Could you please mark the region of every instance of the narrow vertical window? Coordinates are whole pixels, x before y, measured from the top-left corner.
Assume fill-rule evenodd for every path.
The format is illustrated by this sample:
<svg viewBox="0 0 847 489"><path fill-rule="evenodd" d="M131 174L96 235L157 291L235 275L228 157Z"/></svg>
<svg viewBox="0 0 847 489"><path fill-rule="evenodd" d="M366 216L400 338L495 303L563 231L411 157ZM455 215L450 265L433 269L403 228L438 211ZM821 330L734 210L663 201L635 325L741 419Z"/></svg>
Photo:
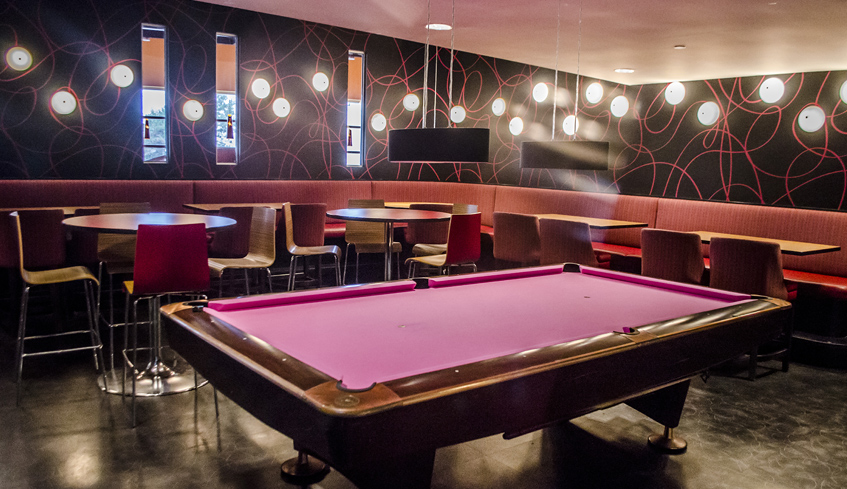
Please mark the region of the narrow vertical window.
<svg viewBox="0 0 847 489"><path fill-rule="evenodd" d="M237 164L237 142L238 138L237 111L238 107L237 84L237 39L234 35L218 33L217 37L216 60L216 151L217 155L216 160L218 164Z"/></svg>
<svg viewBox="0 0 847 489"><path fill-rule="evenodd" d="M363 145L362 130L365 104L364 97L364 52L350 51L348 58L348 89L346 145L347 151L347 166L361 166L363 162Z"/></svg>
<svg viewBox="0 0 847 489"><path fill-rule="evenodd" d="M148 163L166 163L168 159L167 132L166 94L165 27L160 25L142 24L142 57L141 61L142 83L143 139L144 161Z"/></svg>

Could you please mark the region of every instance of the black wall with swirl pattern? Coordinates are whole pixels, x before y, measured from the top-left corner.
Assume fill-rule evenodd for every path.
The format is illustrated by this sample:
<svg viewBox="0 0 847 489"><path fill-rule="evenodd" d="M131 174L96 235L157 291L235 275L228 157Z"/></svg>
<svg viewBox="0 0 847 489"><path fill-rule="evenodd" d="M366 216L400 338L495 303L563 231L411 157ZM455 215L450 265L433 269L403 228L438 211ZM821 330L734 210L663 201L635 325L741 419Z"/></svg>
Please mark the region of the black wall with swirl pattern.
<svg viewBox="0 0 847 489"><path fill-rule="evenodd" d="M0 1L0 48L4 52L17 45L27 48L35 59L30 69L16 72L3 63L0 72L0 179L320 179L431 180L568 189L843 210L847 207L847 104L838 96L847 72L775 74L785 82L785 94L777 104L762 103L758 93L765 76L685 82L686 99L675 107L664 100L665 84L628 86L602 81L604 97L594 105L579 97L579 138L610 141L614 168L607 171L520 169L520 142L532 139L550 140L553 115L552 101L537 103L530 96L536 82L553 83L552 70L466 53L455 54L452 99L467 108L468 116L461 126L491 127L491 155L488 164L397 164L387 161L387 132L365 127L366 164L358 168L346 167L346 108L347 52L352 49L366 52L366 118L379 111L387 117L388 129L420 126L422 113L405 111L401 101L408 92L422 93L424 50L421 44L281 17L184 0L66 1L56 0ZM166 164L143 163L140 68L142 23L161 24L167 29L170 154ZM236 167L215 164L215 36L218 31L238 35L240 154ZM431 49L429 125L446 126L449 50ZM575 74L559 73L559 89L569 92L558 109L556 139L564 138L560 124L574 109ZM823 128L810 134L796 125L800 111L815 103L827 114ZM50 97L61 87L73 92L80 106L68 116L50 111ZM109 68L122 62L135 71L136 81L125 89L109 83ZM721 107L717 123L707 127L697 120L698 107L709 100ZM190 98L205 105L206 116L193 123L184 118L180 108ZM248 89L255 76L271 81L271 96L259 100ZM630 109L621 119L610 114L610 101L620 94L629 98ZM319 70L330 75L330 89L322 93L311 88L311 75ZM276 97L285 97L291 104L291 115L279 119L270 107ZM512 117L522 117L525 131L514 137L507 128ZM507 102L506 114L494 116L490 104L500 96ZM580 79L581 90L596 79Z"/></svg>

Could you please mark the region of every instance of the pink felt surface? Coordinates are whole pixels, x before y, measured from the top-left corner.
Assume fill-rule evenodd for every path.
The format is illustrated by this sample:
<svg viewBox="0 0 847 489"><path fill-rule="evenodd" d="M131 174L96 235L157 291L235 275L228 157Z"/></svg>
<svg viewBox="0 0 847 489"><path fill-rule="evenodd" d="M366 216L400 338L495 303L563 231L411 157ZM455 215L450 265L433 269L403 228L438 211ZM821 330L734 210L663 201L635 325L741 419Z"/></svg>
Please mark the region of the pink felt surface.
<svg viewBox="0 0 847 489"><path fill-rule="evenodd" d="M516 353L531 349L582 339L722 307L737 301L685 292L586 273L547 273L538 275L421 290L400 289L394 292L345 298L328 301L312 301L267 307L208 312L355 389L368 387L372 384Z"/></svg>

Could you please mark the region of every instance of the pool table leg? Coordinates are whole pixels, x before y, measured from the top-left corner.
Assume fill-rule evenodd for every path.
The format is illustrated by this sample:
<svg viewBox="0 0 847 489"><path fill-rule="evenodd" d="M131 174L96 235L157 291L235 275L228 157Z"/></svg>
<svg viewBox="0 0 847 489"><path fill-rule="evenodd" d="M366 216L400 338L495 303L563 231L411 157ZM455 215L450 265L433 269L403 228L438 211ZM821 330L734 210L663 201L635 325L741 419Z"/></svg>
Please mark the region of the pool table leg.
<svg viewBox="0 0 847 489"><path fill-rule="evenodd" d="M687 443L683 438L674 436L674 429L678 427L690 383L689 379L625 402L627 404L665 426L662 434L655 434L648 437L648 443L652 448L665 453L675 454L684 452L687 447Z"/></svg>
<svg viewBox="0 0 847 489"><path fill-rule="evenodd" d="M287 460L281 466L280 471L280 475L283 480L289 483L297 485L309 485L318 483L329 473L330 469L328 465L314 457L309 457L305 452L299 451L298 457Z"/></svg>

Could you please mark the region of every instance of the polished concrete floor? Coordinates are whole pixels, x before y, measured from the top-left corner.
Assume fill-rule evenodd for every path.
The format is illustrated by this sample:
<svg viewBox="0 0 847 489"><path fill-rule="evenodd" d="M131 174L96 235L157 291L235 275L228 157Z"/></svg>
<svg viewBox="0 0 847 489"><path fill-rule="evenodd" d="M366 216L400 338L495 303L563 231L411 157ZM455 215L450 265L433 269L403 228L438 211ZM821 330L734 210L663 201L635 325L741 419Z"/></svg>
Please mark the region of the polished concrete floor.
<svg viewBox="0 0 847 489"><path fill-rule="evenodd" d="M784 488L845 488L847 479L847 373L794 364L788 373L777 372L751 382L726 371L694 379L678 434L689 440L688 452L674 456L657 454L646 446L645 438L661 427L627 406L618 406L512 440L496 436L438 450L432 484L434 488ZM139 427L130 428L128 401L120 396L100 393L90 354L27 360L24 375L22 406L15 407L13 377L11 371L12 344L7 335L0 342L0 488L292 488L278 478L279 464L295 455L291 440L261 423L221 395L219 416L216 420L211 388L205 386L195 393L139 400ZM337 489L354 487L335 471L312 488Z"/></svg>

